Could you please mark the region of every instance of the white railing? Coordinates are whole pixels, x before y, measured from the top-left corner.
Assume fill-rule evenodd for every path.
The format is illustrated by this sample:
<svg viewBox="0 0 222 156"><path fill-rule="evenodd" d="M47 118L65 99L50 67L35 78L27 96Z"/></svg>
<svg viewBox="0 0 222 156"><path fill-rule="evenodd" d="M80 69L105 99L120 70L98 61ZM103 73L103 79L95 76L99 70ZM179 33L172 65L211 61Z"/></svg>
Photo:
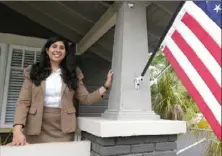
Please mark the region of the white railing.
<svg viewBox="0 0 222 156"><path fill-rule="evenodd" d="M0 156L42 156L40 155L47 156L90 156L90 142L88 141L75 141L71 142L67 142L55 143L50 143L32 144L24 146L13 147L7 146L0 146Z"/></svg>

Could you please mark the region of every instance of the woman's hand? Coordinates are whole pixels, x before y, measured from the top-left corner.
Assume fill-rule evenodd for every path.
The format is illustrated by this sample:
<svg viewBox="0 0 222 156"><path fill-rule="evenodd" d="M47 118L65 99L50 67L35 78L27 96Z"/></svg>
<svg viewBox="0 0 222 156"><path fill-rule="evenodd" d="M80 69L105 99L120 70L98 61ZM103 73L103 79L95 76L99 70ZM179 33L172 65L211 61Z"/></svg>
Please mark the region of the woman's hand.
<svg viewBox="0 0 222 156"><path fill-rule="evenodd" d="M105 83L105 87L110 88L112 84L112 82L113 74L114 74L110 69L107 75L107 79Z"/></svg>
<svg viewBox="0 0 222 156"><path fill-rule="evenodd" d="M107 75L107 79L104 85L105 86L100 87L99 90L101 96L103 97L105 93L107 90L107 88L110 88L112 84L112 78L114 73L110 70L109 71Z"/></svg>
<svg viewBox="0 0 222 156"><path fill-rule="evenodd" d="M26 138L24 134L23 134L21 129L22 129L21 125L16 125L14 128L13 133L13 137L12 144L10 145L15 146L22 146L28 144L26 141Z"/></svg>

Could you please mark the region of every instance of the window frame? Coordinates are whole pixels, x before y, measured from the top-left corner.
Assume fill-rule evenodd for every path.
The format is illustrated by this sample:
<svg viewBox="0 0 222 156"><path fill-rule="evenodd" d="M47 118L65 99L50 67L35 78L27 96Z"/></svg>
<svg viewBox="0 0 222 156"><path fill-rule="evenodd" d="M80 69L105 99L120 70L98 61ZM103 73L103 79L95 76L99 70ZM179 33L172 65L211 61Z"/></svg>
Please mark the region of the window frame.
<svg viewBox="0 0 222 156"><path fill-rule="evenodd" d="M1 51L0 58L0 118L2 113L3 100L4 88L5 82L6 68L7 64L8 44L2 43L0 43L1 50L0 53ZM0 124L1 122L1 117L0 119ZM1 123L0 126L1 128Z"/></svg>
<svg viewBox="0 0 222 156"><path fill-rule="evenodd" d="M0 115L0 127L3 128L12 128L13 124L14 123L5 123L6 119L6 117L7 111L6 113L8 99L8 95L10 79L10 74L12 59L13 49L21 49L23 53L22 58L22 66L21 68L24 69L24 61L25 59L24 54L25 50L29 51L33 51L35 52L34 56L34 62L36 62L36 57L37 53L36 53L37 51L41 51L41 48L32 47L28 46L19 45L9 44L6 53L8 52L8 55L6 61L6 69L5 75L4 77L5 79L3 87L2 105ZM21 67L17 67L19 68Z"/></svg>

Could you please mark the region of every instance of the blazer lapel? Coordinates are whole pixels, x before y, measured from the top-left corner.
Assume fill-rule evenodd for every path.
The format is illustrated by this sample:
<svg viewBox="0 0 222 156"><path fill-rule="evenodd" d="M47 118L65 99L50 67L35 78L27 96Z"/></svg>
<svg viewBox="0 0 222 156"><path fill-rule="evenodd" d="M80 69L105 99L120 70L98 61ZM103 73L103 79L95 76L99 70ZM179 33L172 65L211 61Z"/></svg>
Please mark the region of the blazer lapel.
<svg viewBox="0 0 222 156"><path fill-rule="evenodd" d="M45 90L46 84L45 86L45 81L44 79L41 83L41 87L43 92L43 94L45 94Z"/></svg>

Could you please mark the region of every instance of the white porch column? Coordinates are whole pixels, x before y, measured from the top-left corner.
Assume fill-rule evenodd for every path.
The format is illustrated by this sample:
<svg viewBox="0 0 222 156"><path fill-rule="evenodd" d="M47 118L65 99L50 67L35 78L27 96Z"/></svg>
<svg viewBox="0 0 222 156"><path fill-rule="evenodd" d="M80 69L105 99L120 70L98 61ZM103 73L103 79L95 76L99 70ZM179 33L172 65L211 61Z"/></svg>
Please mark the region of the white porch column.
<svg viewBox="0 0 222 156"><path fill-rule="evenodd" d="M109 98L108 108L102 115L102 117L78 117L78 126L82 133L82 140L89 140L92 142L91 155L109 156L116 155L144 155L144 153L150 155L176 155L176 146L177 134L186 133L186 122L184 121L161 120L159 116L152 111L149 78L147 73L141 85L139 90L134 89L134 78L140 75L148 59L148 45L146 19L146 8L138 2L132 7L128 7L127 2L123 2L117 14L116 28L115 32L112 64L112 68L114 72L114 79Z"/></svg>
<svg viewBox="0 0 222 156"><path fill-rule="evenodd" d="M114 79L109 98L108 109L102 115L102 117L112 119L159 119L158 115L154 114L151 107L151 100L149 79L148 74L146 74L142 83L139 90L134 89L134 78L140 75L147 62L149 58L148 53L148 43L147 28L146 11L146 7L142 5L136 3L133 7L129 7L128 2L123 2L117 14L117 18L115 30L114 43L112 63L112 69L114 72Z"/></svg>

